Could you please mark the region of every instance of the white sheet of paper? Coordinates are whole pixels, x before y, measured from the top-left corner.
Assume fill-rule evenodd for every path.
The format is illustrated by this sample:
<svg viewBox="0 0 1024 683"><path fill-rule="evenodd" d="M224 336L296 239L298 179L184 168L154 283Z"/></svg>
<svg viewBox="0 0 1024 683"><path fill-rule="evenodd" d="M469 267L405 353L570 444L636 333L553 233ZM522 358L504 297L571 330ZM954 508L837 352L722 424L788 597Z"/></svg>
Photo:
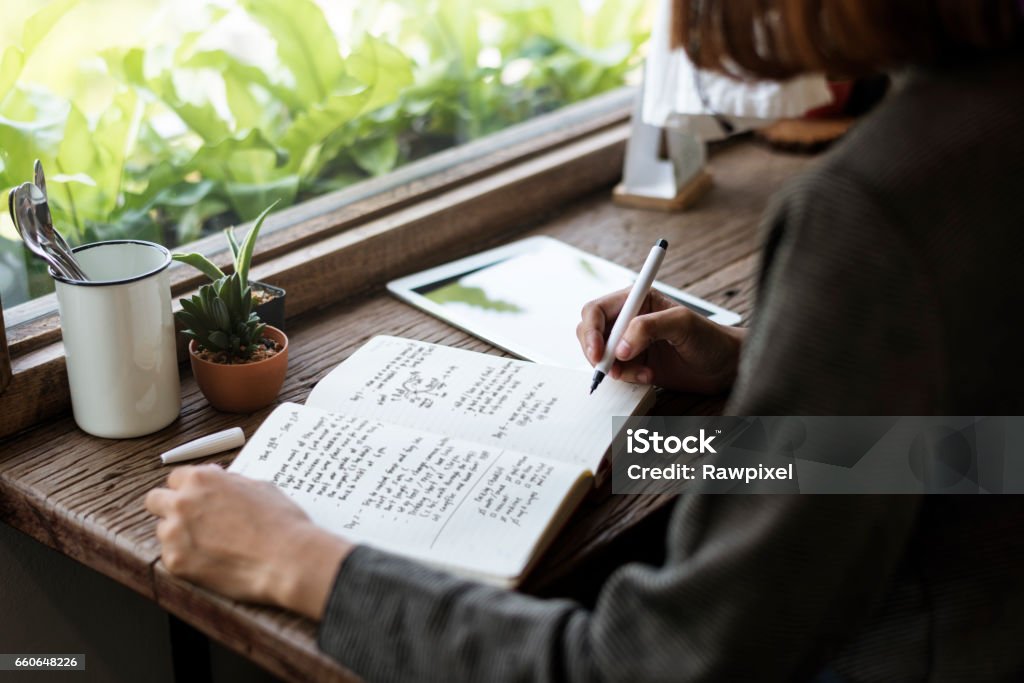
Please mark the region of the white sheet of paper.
<svg viewBox="0 0 1024 683"><path fill-rule="evenodd" d="M273 482L297 502L316 523L348 539L483 578L520 576L532 555L535 544L582 472L576 467L515 452L400 427L363 417L330 413L285 402L270 415L234 461L229 470L251 478Z"/></svg>
<svg viewBox="0 0 1024 683"><path fill-rule="evenodd" d="M510 448L574 464L595 472L612 440L612 416L633 414L651 389L607 378L593 395L589 394L591 372L552 367L395 337L381 336L373 338L318 383L307 400L307 405L342 414L377 419L415 429L421 429L498 448Z"/></svg>

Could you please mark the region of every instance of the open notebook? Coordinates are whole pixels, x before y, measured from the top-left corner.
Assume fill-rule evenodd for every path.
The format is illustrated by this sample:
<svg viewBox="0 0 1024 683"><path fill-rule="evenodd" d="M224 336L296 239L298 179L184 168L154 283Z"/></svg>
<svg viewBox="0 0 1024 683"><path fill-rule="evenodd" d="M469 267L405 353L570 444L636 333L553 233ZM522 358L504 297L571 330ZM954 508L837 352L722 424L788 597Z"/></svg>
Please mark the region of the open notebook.
<svg viewBox="0 0 1024 683"><path fill-rule="evenodd" d="M296 501L315 522L350 539L416 559L482 581L502 585L517 585L588 490L612 443L612 416L643 413L653 400L653 390L608 379L589 396L590 372L547 366L384 335L371 340L331 372L315 388L304 405L283 403L266 419L229 469L256 479L273 481Z"/></svg>

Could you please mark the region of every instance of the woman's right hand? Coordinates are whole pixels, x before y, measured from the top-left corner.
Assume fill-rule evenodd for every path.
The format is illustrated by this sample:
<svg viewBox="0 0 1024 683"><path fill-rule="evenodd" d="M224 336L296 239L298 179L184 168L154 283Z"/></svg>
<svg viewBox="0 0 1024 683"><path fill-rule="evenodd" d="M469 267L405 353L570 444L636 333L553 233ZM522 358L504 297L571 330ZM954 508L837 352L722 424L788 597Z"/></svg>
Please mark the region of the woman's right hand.
<svg viewBox="0 0 1024 683"><path fill-rule="evenodd" d="M727 392L735 380L742 343L746 333L745 329L720 325L668 298L653 289L645 301L638 316L632 320L615 351L616 360L610 373L613 378L641 384L653 384L679 391L716 395ZM582 309L582 319L577 328L577 336L590 365L596 365L604 355L605 341L630 291L625 289L590 302Z"/></svg>

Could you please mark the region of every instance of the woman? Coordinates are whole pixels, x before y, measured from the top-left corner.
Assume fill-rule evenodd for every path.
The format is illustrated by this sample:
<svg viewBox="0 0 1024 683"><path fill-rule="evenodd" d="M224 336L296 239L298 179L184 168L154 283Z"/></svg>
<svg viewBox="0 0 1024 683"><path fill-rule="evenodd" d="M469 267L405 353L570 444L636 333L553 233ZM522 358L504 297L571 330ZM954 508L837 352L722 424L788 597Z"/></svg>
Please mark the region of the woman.
<svg viewBox="0 0 1024 683"><path fill-rule="evenodd" d="M821 680L1000 679L1024 676L1024 506L1016 496L689 496L678 501L667 536L667 558L663 566L627 565L608 578L592 611L568 601L536 599L469 583L320 531L270 485L251 483L213 467L181 468L147 498L170 570L234 597L281 605L320 620L320 646L369 680L709 680L817 678ZM899 87L840 147L780 195L767 218L757 314L750 333L719 327L657 296L629 328L613 375L681 390L730 393L729 414L1023 414L1024 364L1017 359L1024 330L1019 311L1024 292L1024 61L1020 51L1024 10L1016 0L764 0L756 2L693 0L675 6L674 36L702 66L775 79L811 70L847 74L896 69ZM621 292L588 305L577 333L590 361L600 358L605 334L624 298Z"/></svg>

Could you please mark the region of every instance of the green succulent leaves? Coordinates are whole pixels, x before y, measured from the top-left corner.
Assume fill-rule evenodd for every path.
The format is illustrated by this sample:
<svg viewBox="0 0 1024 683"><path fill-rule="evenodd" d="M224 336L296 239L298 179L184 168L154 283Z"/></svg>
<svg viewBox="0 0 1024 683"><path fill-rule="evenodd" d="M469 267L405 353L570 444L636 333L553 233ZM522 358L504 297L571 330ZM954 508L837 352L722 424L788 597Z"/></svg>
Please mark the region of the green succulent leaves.
<svg viewBox="0 0 1024 683"><path fill-rule="evenodd" d="M248 275L255 246L262 225L266 218L280 200L277 200L263 210L257 218L241 244L237 242L232 228L224 228L224 233L233 257L234 272L240 275L242 288L249 288ZM225 277L225 273L215 264L206 257L198 253L173 253L172 258L177 261L185 263L194 267L206 275L213 281L217 281Z"/></svg>
<svg viewBox="0 0 1024 683"><path fill-rule="evenodd" d="M172 258L176 261L182 262L192 266L199 270L213 281L223 278L225 274L222 270L211 261L201 254L197 253L173 253Z"/></svg>
<svg viewBox="0 0 1024 683"><path fill-rule="evenodd" d="M252 227L237 250L231 249L234 253L234 260L235 272L240 275L243 288L248 286L248 273L256 241L261 227L264 221L271 211L281 200L276 200L259 214ZM233 236L229 240L229 246L233 240Z"/></svg>
<svg viewBox="0 0 1024 683"><path fill-rule="evenodd" d="M222 352L228 355L229 359L247 360L261 342L266 326L253 310L253 301L250 288L244 284L238 272L218 279L214 283L201 286L198 293L189 298L181 299L182 310L175 313L175 318L184 326L183 334L188 338L195 341L199 347L216 353Z"/></svg>

